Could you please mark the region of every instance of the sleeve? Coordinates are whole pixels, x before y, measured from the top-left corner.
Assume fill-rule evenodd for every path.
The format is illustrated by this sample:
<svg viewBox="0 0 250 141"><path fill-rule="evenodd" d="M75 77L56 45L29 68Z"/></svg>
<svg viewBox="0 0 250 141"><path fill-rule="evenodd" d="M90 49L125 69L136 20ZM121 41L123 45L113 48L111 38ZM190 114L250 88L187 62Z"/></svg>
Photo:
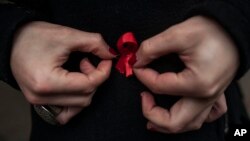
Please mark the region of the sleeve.
<svg viewBox="0 0 250 141"><path fill-rule="evenodd" d="M230 35L234 41L238 49L240 57L240 66L237 74L236 79L238 79L246 73L250 66L250 1L248 0L237 0L239 1L231 0L208 0L204 2L191 8L188 13L187 16L188 17L196 15L204 15L209 17L215 20L224 27L225 31L227 31Z"/></svg>
<svg viewBox="0 0 250 141"><path fill-rule="evenodd" d="M16 30L21 26L26 23L30 21L37 20L41 19L40 18L35 12L27 9L23 7L16 5L12 3L11 4L1 3L0 6L0 57L0 80L1 80L7 83L13 87L18 89L18 86L12 74L10 66L10 55L12 46L12 42L13 36Z"/></svg>

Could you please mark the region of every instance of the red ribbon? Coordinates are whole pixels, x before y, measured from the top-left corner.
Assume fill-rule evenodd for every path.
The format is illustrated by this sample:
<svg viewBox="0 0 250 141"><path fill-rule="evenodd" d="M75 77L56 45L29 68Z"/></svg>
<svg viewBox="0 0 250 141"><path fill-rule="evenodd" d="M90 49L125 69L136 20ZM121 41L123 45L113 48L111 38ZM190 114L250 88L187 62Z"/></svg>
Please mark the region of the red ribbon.
<svg viewBox="0 0 250 141"><path fill-rule="evenodd" d="M126 77L133 75L133 71L132 68L135 62L136 62L136 58L135 54L138 48L138 45L133 33L132 32L128 32L124 34L118 39L117 46L118 50L121 55L116 65L116 68L120 73L125 74Z"/></svg>

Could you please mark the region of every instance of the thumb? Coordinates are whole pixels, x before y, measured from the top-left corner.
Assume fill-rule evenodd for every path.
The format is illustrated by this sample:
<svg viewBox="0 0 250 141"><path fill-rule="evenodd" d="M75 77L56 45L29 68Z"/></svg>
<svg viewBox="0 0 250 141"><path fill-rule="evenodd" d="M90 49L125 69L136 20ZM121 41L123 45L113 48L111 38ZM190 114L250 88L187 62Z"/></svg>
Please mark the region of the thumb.
<svg viewBox="0 0 250 141"><path fill-rule="evenodd" d="M148 64L154 60L164 55L168 55L167 54L181 51L182 48L180 47L184 46L181 40L182 38L183 37L178 35L179 33L175 28L171 28L161 33L142 42L136 54L136 58L137 62L134 65L134 67L139 68L137 67L142 67Z"/></svg>
<svg viewBox="0 0 250 141"><path fill-rule="evenodd" d="M193 79L195 78L192 72L191 72L187 69L183 70L183 71L178 73L170 72L166 72L161 74L158 72L150 68L134 68L133 70L135 75L140 82L141 82L153 92L156 94L165 94L177 96L200 96L200 93L194 93L194 90L198 90L196 81Z"/></svg>

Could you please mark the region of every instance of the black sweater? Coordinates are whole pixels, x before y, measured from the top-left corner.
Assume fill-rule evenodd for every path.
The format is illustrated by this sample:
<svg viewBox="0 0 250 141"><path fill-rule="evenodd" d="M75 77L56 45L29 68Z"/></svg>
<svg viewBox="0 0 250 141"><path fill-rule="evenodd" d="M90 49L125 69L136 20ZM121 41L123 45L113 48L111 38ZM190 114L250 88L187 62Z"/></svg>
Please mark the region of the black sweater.
<svg viewBox="0 0 250 141"><path fill-rule="evenodd" d="M122 33L129 31L134 32L139 42L140 42L164 30L173 25L183 21L188 17L199 14L211 17L223 26L226 32L230 34L235 42L239 51L240 57L240 66L237 77L238 79L247 71L250 66L250 0L244 0L182 0L107 0L103 1L93 0L20 0L13 4L0 4L0 79L17 88L18 87L12 75L9 62L12 43L12 39L16 29L25 23L34 20L42 20L75 28L80 30L101 33L108 44L115 49L115 45L117 40ZM91 106L85 109L70 122L66 125L61 127L57 127L49 125L44 122L33 112L33 128L31 136L31 140L37 141L42 140L78 141L82 140L87 141L112 140L141 140L145 141L150 140L158 141L165 140L209 140L214 141L223 139L225 116L213 123L205 124L200 130L176 135L170 135L148 132L145 127L146 120L141 113L140 92L147 89L134 77L130 78L126 78L113 68L110 78L99 88L94 97ZM241 124L243 121L244 114L239 90L235 82L232 82L226 92L229 111L227 115L229 119L229 124ZM175 55L171 55L155 62L150 66L160 71L178 71L182 69L182 64ZM73 71L79 71L78 65L81 58L88 56L93 63L97 63L100 60L90 55L77 52L71 55L69 61L63 66L67 69ZM167 108L169 108L179 97L161 96L155 96L158 104Z"/></svg>

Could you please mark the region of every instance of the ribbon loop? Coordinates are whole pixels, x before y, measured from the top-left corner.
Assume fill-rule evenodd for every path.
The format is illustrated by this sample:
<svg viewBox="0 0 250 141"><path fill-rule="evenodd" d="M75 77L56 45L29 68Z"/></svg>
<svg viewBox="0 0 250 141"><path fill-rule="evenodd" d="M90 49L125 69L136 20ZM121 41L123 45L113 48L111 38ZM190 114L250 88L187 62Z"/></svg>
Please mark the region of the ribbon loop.
<svg viewBox="0 0 250 141"><path fill-rule="evenodd" d="M138 44L133 33L132 32L128 32L124 34L118 39L117 46L118 50L121 55L121 56L116 65L116 68L120 73L125 74L126 77L132 76L133 75L133 71L132 69L133 65L136 61L136 57L135 54L138 48Z"/></svg>

